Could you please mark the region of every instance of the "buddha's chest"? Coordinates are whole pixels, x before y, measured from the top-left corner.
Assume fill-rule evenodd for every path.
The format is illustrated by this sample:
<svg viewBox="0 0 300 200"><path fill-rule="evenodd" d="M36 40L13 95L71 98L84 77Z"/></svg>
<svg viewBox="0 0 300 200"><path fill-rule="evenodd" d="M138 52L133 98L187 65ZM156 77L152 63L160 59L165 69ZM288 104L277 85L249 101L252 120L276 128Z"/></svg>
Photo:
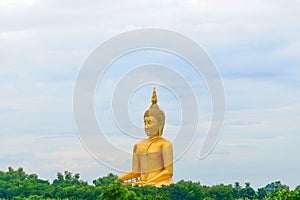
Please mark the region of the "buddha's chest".
<svg viewBox="0 0 300 200"><path fill-rule="evenodd" d="M159 141L150 141L148 142L148 141L141 144L137 147L137 149L136 153L140 154L155 153L161 152L162 145L161 145Z"/></svg>

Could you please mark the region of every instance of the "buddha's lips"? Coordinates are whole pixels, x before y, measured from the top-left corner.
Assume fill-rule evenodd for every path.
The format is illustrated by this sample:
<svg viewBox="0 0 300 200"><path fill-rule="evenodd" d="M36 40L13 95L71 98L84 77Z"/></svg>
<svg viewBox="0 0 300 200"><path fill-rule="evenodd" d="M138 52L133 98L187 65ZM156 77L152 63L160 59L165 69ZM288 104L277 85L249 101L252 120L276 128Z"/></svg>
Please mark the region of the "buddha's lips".
<svg viewBox="0 0 300 200"><path fill-rule="evenodd" d="M151 134L151 129L147 128L149 129L145 129L145 131L147 135Z"/></svg>
<svg viewBox="0 0 300 200"><path fill-rule="evenodd" d="M148 133L150 130L151 129L145 128L145 132Z"/></svg>

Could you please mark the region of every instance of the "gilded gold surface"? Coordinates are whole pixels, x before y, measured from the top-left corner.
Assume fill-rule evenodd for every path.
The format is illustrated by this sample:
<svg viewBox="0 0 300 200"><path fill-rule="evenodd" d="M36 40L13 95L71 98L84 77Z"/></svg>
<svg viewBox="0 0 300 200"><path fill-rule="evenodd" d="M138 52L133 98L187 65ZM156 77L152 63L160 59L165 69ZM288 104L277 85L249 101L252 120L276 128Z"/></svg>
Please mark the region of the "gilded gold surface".
<svg viewBox="0 0 300 200"><path fill-rule="evenodd" d="M155 88L153 88L152 100L152 104L149 109L145 112L144 117L144 123L145 133L147 134L148 138L139 142L135 144L133 149L132 166L132 171L119 176L120 179L125 181L125 183L143 185L152 185L158 187L164 185L168 185L173 183L172 177L173 175L173 154L172 145L170 141L161 137L165 121L165 116L162 110L160 110L157 104L157 98Z"/></svg>

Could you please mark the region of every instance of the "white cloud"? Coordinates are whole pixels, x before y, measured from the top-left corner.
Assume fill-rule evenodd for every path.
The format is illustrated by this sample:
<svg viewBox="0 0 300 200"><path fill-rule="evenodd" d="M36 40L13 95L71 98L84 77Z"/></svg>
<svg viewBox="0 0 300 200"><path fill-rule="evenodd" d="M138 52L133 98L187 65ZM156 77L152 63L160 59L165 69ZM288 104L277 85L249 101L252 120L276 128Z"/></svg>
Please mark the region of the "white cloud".
<svg viewBox="0 0 300 200"><path fill-rule="evenodd" d="M69 170L80 173L91 180L97 176L102 176L112 170L102 166L92 158L83 149L77 138L36 139L40 136L58 136L75 135L72 112L72 99L73 85L80 67L90 52L102 42L116 34L141 27L153 27L168 28L185 34L206 47L224 77L228 108L223 136L214 152L206 159L200 162L195 157L203 139L201 134L191 149L175 164L175 179L199 179L211 184L219 182L248 181L247 178L259 186L274 178L285 180L287 184L297 185L296 177L292 176L288 165L300 166L295 154L299 149L297 133L299 129L298 121L299 105L299 69L297 72L299 45L299 1L236 1L232 0L222 1L136 1L116 2L48 1L4 1L0 2L0 82L0 109L1 165L2 170L9 165L22 166L30 172L37 173L47 179L54 178L56 171ZM205 132L209 124L209 109L204 106L210 102L207 97L200 96L201 133ZM116 142L131 150L131 143L115 138ZM130 167L126 162L131 158L126 158L121 165ZM177 128L175 123L174 127L169 126L170 133ZM262 172L254 173L255 167L260 168ZM277 173L280 167L286 173ZM232 167L232 163L238 163L236 168ZM202 94L203 90L198 88L196 90Z"/></svg>
<svg viewBox="0 0 300 200"><path fill-rule="evenodd" d="M275 52L275 56L277 54L278 56L287 57L285 58L290 58L297 57L299 55L300 49L300 40L295 40L297 41L290 41L290 43L286 44L286 46L282 48Z"/></svg>
<svg viewBox="0 0 300 200"><path fill-rule="evenodd" d="M16 6L21 4L22 5L31 5L35 3L35 0L2 0L0 3L0 7L5 7Z"/></svg>

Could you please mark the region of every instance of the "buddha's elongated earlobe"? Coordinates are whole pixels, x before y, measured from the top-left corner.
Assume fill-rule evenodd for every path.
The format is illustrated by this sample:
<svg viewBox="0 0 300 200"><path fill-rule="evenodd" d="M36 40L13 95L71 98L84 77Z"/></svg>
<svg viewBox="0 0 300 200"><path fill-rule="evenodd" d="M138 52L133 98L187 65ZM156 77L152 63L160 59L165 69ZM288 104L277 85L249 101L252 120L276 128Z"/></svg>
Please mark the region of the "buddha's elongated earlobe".
<svg viewBox="0 0 300 200"><path fill-rule="evenodd" d="M161 136L163 132L163 127L161 126L159 126L159 136Z"/></svg>

